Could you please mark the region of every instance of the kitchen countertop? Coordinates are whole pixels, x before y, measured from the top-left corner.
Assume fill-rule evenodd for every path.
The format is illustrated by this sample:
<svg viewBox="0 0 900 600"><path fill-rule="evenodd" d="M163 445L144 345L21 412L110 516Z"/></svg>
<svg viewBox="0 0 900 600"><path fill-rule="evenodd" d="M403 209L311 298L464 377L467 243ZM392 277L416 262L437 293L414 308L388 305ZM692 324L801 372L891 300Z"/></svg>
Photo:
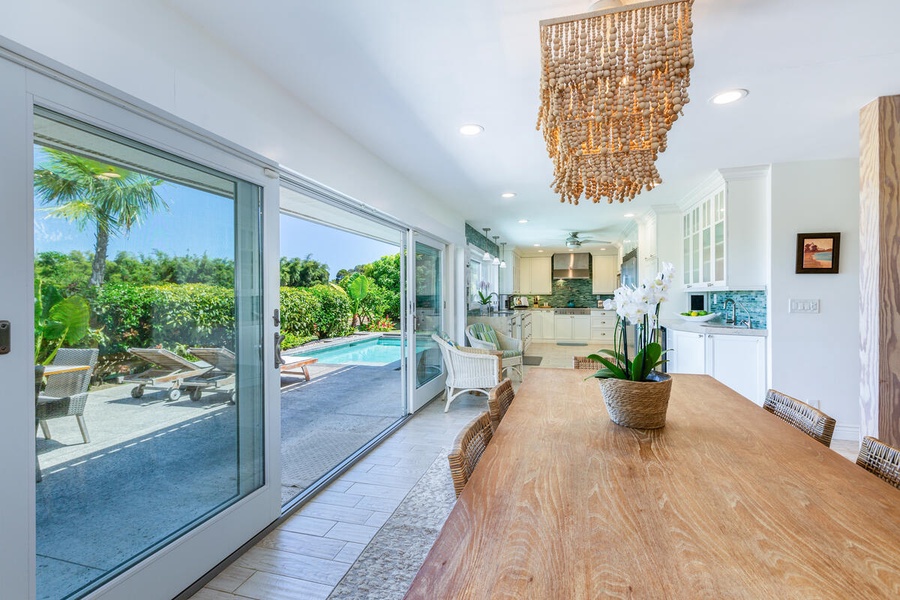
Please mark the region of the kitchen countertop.
<svg viewBox="0 0 900 600"><path fill-rule="evenodd" d="M762 329L733 328L711 327L705 327L704 323L683 321L682 319L660 319L660 325L668 329L696 333L746 336L767 337L767 329ZM714 319L711 323L722 325L722 320Z"/></svg>

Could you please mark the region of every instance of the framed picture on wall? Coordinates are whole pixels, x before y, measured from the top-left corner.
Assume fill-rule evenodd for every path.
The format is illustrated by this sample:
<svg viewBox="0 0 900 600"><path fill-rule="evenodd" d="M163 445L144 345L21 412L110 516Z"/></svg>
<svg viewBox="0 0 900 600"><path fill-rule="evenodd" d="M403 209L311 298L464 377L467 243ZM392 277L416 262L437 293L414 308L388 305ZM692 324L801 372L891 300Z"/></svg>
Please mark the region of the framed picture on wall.
<svg viewBox="0 0 900 600"><path fill-rule="evenodd" d="M797 233L796 273L839 273L840 232L830 233Z"/></svg>

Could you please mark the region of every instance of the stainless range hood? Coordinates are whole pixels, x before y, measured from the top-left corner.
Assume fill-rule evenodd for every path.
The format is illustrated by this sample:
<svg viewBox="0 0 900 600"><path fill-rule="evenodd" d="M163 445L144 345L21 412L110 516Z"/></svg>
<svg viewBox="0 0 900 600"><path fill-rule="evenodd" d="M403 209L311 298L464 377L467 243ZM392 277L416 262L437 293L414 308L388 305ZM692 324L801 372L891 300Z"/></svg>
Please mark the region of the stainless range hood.
<svg viewBox="0 0 900 600"><path fill-rule="evenodd" d="M552 279L591 279L591 253L573 253L557 254L552 255Z"/></svg>

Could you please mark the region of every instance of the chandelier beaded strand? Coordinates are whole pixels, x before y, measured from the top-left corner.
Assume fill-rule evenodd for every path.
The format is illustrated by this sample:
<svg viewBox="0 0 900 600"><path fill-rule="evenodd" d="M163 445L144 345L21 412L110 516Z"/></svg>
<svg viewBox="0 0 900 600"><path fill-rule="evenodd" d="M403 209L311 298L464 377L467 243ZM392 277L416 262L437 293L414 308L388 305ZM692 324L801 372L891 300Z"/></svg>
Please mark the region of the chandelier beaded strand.
<svg viewBox="0 0 900 600"><path fill-rule="evenodd" d="M553 188L563 202L578 204L582 195L596 203L604 196L608 202L631 200L643 190L649 190L662 181L655 165L659 153L666 150L668 132L688 102L689 71L693 66L691 7L693 0L657 0L627 7L541 22L541 61L540 106L537 126L543 133L548 153L554 164Z"/></svg>

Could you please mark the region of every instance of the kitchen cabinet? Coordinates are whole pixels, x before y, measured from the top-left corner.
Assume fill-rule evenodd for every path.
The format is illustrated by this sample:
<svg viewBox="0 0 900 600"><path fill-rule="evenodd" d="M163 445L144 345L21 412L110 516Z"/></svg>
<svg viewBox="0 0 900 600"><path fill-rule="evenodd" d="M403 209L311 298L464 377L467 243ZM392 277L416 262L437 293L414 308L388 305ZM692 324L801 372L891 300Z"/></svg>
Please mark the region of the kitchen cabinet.
<svg viewBox="0 0 900 600"><path fill-rule="evenodd" d="M667 364L669 373L706 374L706 334L681 331L669 329L668 334L671 339L671 351L667 356L669 362Z"/></svg>
<svg viewBox="0 0 900 600"><path fill-rule="evenodd" d="M587 341L591 339L591 315L555 315L554 320L554 339L564 341Z"/></svg>
<svg viewBox="0 0 900 600"><path fill-rule="evenodd" d="M517 292L522 294L539 295L548 295L552 294L552 265L550 257L524 257L520 259L519 272L519 288Z"/></svg>
<svg viewBox="0 0 900 600"><path fill-rule="evenodd" d="M535 341L542 340L544 339L543 321L541 314L542 311L530 311L532 319L532 336Z"/></svg>
<svg viewBox="0 0 900 600"><path fill-rule="evenodd" d="M715 287L724 287L726 283L726 245L725 241L726 223L726 187L724 183L684 211L682 218L683 257L683 282L686 289L705 289Z"/></svg>
<svg viewBox="0 0 900 600"><path fill-rule="evenodd" d="M708 373L716 379L757 404L762 405L766 391L766 357L765 338L744 336L709 334L707 342Z"/></svg>
<svg viewBox="0 0 900 600"><path fill-rule="evenodd" d="M765 337L730 334L705 334L668 329L669 348L667 370L672 373L708 374L750 400L761 405L766 391L766 346Z"/></svg>
<svg viewBox="0 0 900 600"><path fill-rule="evenodd" d="M555 324L555 316L553 310L536 311L536 313L540 318L541 326L542 339L551 341L556 339Z"/></svg>
<svg viewBox="0 0 900 600"><path fill-rule="evenodd" d="M617 256L593 255L592 260L592 294L612 294L616 288L617 276Z"/></svg>
<svg viewBox="0 0 900 600"><path fill-rule="evenodd" d="M595 309L591 311L591 328L590 339L598 343L605 345L612 346L615 338L615 327L617 320L616 311Z"/></svg>

